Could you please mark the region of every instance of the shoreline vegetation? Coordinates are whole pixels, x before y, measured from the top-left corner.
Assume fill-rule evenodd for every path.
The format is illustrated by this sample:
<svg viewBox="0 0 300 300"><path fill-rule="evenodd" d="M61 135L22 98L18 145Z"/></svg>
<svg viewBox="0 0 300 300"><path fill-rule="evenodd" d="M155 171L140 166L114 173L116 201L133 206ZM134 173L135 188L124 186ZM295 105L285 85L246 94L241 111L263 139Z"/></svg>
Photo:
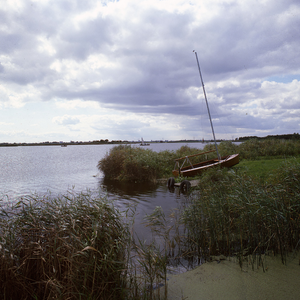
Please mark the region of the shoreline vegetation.
<svg viewBox="0 0 300 300"><path fill-rule="evenodd" d="M300 240L300 141L290 140L262 140L253 139L237 145L230 142L220 142L219 149L221 154L240 153L241 163L229 170L221 169L208 170L201 176L199 186L193 189L182 207L174 209L170 216L166 216L160 207L156 207L152 214L145 216L145 225L151 229L154 239L147 242L139 240L133 235L135 207L128 207L128 211L120 212L105 198L93 198L88 194L69 194L59 197L34 196L25 198L14 204L7 204L4 198L0 204L0 289L5 299L168 299L168 276L171 266L184 261L192 267L207 262L235 261L241 271L246 267L255 272L258 268L263 272L269 272L268 258L278 257L282 265L299 254ZM107 175L114 179L137 182L146 180L154 181L170 174L175 158L191 154L199 150L185 146L175 152L164 151L160 154L147 149L134 148L127 145L118 145L110 150L104 159L100 161L98 167ZM261 163L269 167L261 169Z"/></svg>
<svg viewBox="0 0 300 300"><path fill-rule="evenodd" d="M167 150L159 152L148 149L137 147L131 147L131 145L118 145L110 149L103 159L99 161L97 168L103 172L105 177L112 180L135 182L155 182L163 178L168 178L172 173L176 158L182 157L208 151L215 150L215 146L211 143L204 146L203 151L186 145L175 151L171 151ZM240 164L232 169L237 170L243 169L247 170L248 167L253 168L255 164L254 161L260 161L260 163L267 164L268 161L278 159L282 161L296 157L300 157L300 140L286 140L268 139L262 140L255 139L249 140L237 145L230 141L223 141L218 146L218 150L221 156L223 156L235 153L239 153L240 160ZM213 152L205 155L190 158L191 164L215 158L217 154ZM253 175L258 176L262 176L261 172L265 173L261 170L254 169ZM270 169L272 169L276 166L271 166Z"/></svg>
<svg viewBox="0 0 300 300"><path fill-rule="evenodd" d="M110 203L101 199L94 199L88 194L70 194L52 199L51 195L42 197L36 196L24 197L14 204L1 203L0 224L0 281L1 299L121 299L126 282L127 272L126 245L128 241L129 233L119 214Z"/></svg>
<svg viewBox="0 0 300 300"><path fill-rule="evenodd" d="M11 143L5 142L0 143L0 147L5 147L28 146L57 146L66 145L64 146L71 145L84 145L119 144L140 144L142 141L115 140L109 141L108 139L99 139L101 140L85 141L53 141L51 142L49 141L32 143L18 142ZM254 139L261 140L279 139L280 140L300 140L300 136L298 132L293 134L271 135L264 137L250 136L235 138L237 139L231 141L239 142L243 142ZM183 140L157 140L145 141L145 143L198 143L200 142L205 143L209 143L214 141L212 140L194 140L185 139ZM217 142L226 142L226 140L217 140Z"/></svg>

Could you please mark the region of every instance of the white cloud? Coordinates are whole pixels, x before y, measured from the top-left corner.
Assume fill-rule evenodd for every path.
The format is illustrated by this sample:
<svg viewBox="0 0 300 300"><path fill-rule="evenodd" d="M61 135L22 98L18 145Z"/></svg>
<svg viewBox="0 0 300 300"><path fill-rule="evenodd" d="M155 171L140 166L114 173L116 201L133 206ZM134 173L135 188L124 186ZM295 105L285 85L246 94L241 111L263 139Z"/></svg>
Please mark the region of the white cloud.
<svg viewBox="0 0 300 300"><path fill-rule="evenodd" d="M59 125L63 125L65 126L72 125L76 125L81 122L80 121L79 118L75 116L65 115L64 116L60 116L56 117L53 118L53 122Z"/></svg>
<svg viewBox="0 0 300 300"><path fill-rule="evenodd" d="M73 137L71 131L76 129L82 138L89 140L99 133L105 138L120 139L125 136L132 140L144 130L155 140L155 135L164 135L165 139L178 138L190 138L196 134L200 119L204 119L207 114L200 101L203 97L195 59L192 50L197 50L210 106L215 119L223 122L223 126L215 125L219 129L227 129L221 136L244 134L251 135L264 133L277 134L298 130L299 93L300 59L298 52L300 45L299 20L300 6L297 0L261 1L224 0L158 1L129 0L115 1L35 1L15 0L0 8L0 109L18 109L25 116L26 103L36 103L36 112L50 102L52 111L48 110L48 128L61 123L60 132ZM103 120L102 130L94 115ZM205 127L203 135L209 134L209 128ZM284 76L285 82L276 79Z"/></svg>
<svg viewBox="0 0 300 300"><path fill-rule="evenodd" d="M94 101L83 101L79 99L75 99L77 100L68 100L70 101L64 100L55 100L55 103L58 108L61 108L69 110L74 109L86 108L99 109L100 107L99 103Z"/></svg>

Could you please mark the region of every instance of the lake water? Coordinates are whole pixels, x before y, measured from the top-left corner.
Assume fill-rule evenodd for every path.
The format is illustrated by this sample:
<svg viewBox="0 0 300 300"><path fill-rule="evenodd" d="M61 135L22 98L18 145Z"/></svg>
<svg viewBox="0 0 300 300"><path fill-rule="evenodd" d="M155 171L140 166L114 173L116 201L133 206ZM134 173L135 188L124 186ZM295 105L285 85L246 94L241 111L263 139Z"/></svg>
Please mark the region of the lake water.
<svg viewBox="0 0 300 300"><path fill-rule="evenodd" d="M176 190L172 194L164 184L159 185L118 183L105 181L103 175L97 168L97 164L114 145L71 145L67 147L55 146L30 146L8 147L0 147L0 191L3 199L13 201L20 197L36 193L42 195L50 192L54 195L65 194L71 190L78 192L90 190L92 194L106 194L110 198L115 200L115 205L122 210L126 209L128 205L134 205L136 210L135 221L135 230L138 235L143 238L149 234L140 226L145 215L152 213L156 206L161 206L166 215L184 201L186 196L181 194ZM202 149L205 144L201 143L154 143L146 147L155 151L170 150L176 150L185 145ZM133 147L139 147L139 145L133 145Z"/></svg>

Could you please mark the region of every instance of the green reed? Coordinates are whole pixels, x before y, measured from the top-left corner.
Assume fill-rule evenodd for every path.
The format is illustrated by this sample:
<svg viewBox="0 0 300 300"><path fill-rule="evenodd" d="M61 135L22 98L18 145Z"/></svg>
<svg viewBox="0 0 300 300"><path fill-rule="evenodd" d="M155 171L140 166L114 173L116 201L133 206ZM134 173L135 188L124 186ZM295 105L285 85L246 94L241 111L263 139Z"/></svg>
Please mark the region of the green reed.
<svg viewBox="0 0 300 300"><path fill-rule="evenodd" d="M139 278L141 295L141 299L167 299L167 269L168 257L166 253L164 248L161 249L159 245L154 241L147 243L144 241L138 240L138 242L135 246L134 251L135 251L136 269L137 273L136 277ZM164 286L163 292L158 288Z"/></svg>
<svg viewBox="0 0 300 300"><path fill-rule="evenodd" d="M21 198L18 202L9 203L7 199L2 199L0 206L0 287L3 300L26 299L133 299L139 300L167 299L166 277L167 257L165 250L161 250L154 242L149 243L139 240L135 244L133 231L135 208L131 207L121 213L105 198L92 197L89 192L77 194L70 191L66 195L54 197L50 194L43 196L33 195ZM166 287L162 293L159 288L162 284Z"/></svg>
<svg viewBox="0 0 300 300"><path fill-rule="evenodd" d="M129 145L120 145L111 149L104 158L99 161L98 165L98 169L103 172L106 178L116 180L121 180L133 182L145 182L147 181L154 182L158 179L165 177L169 177L172 173L176 158L191 154L199 153L199 149L192 148L185 146L176 151L166 151L156 152L149 149L136 147L132 147Z"/></svg>
<svg viewBox="0 0 300 300"><path fill-rule="evenodd" d="M228 141L220 143L219 148L220 152L224 155L235 153L239 153L241 159L257 159L261 157L281 157L300 156L300 140L270 139L266 139L262 140L256 139L251 139L244 142L239 145L235 145L234 143Z"/></svg>
<svg viewBox="0 0 300 300"><path fill-rule="evenodd" d="M125 258L127 245L129 237L128 229L122 223L120 214L114 209L112 205L103 199L94 199L88 194L83 193L74 195L70 193L64 196L55 198L32 196L23 198L19 202L8 207L3 202L1 206L0 230L0 288L3 299L125 299L127 280L127 266Z"/></svg>
<svg viewBox="0 0 300 300"><path fill-rule="evenodd" d="M176 151L166 151L156 152L148 149L137 147L132 147L129 145L122 145L116 146L109 151L104 158L99 161L98 166L99 170L103 172L108 179L119 180L134 182L145 182L147 181L154 182L158 179L172 176L172 171L175 164L175 159L187 156L216 149L213 144L206 144L203 150L187 146L183 146ZM252 139L237 145L230 141L224 141L219 144L218 148L221 155L227 155L235 153L239 153L241 162L244 159L249 159L251 160L265 158L283 158L296 156L300 156L300 141L296 140L288 140L268 139L264 140ZM201 156L191 157L190 160L192 164L216 157L216 153L211 153Z"/></svg>
<svg viewBox="0 0 300 300"><path fill-rule="evenodd" d="M222 254L227 256L238 255L241 263L243 256L251 257L252 265L257 258L267 253L279 254L284 262L288 253L294 251L299 246L300 234L300 164L295 161L292 163L283 165L280 170L270 177L268 185L258 182L245 175L238 175L227 170L209 171L202 177L202 181L197 194L192 198L191 205L184 210L182 219L187 229L186 239L184 239L186 251L208 259L212 255L218 255Z"/></svg>

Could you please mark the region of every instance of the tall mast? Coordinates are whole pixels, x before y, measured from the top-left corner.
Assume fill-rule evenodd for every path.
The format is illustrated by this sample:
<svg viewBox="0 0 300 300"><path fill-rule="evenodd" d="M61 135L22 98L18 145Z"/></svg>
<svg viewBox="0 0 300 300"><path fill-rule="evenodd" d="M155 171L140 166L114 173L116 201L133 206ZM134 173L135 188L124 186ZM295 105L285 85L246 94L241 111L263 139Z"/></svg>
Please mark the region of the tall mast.
<svg viewBox="0 0 300 300"><path fill-rule="evenodd" d="M210 121L212 132L214 140L216 150L218 158L219 161L220 159L220 157L217 146L215 135L212 121L209 107L205 90L204 83L202 78L201 69L200 71L200 66L197 54L198 53L194 50L197 62L199 73L203 90L204 95L206 103L208 113Z"/></svg>

